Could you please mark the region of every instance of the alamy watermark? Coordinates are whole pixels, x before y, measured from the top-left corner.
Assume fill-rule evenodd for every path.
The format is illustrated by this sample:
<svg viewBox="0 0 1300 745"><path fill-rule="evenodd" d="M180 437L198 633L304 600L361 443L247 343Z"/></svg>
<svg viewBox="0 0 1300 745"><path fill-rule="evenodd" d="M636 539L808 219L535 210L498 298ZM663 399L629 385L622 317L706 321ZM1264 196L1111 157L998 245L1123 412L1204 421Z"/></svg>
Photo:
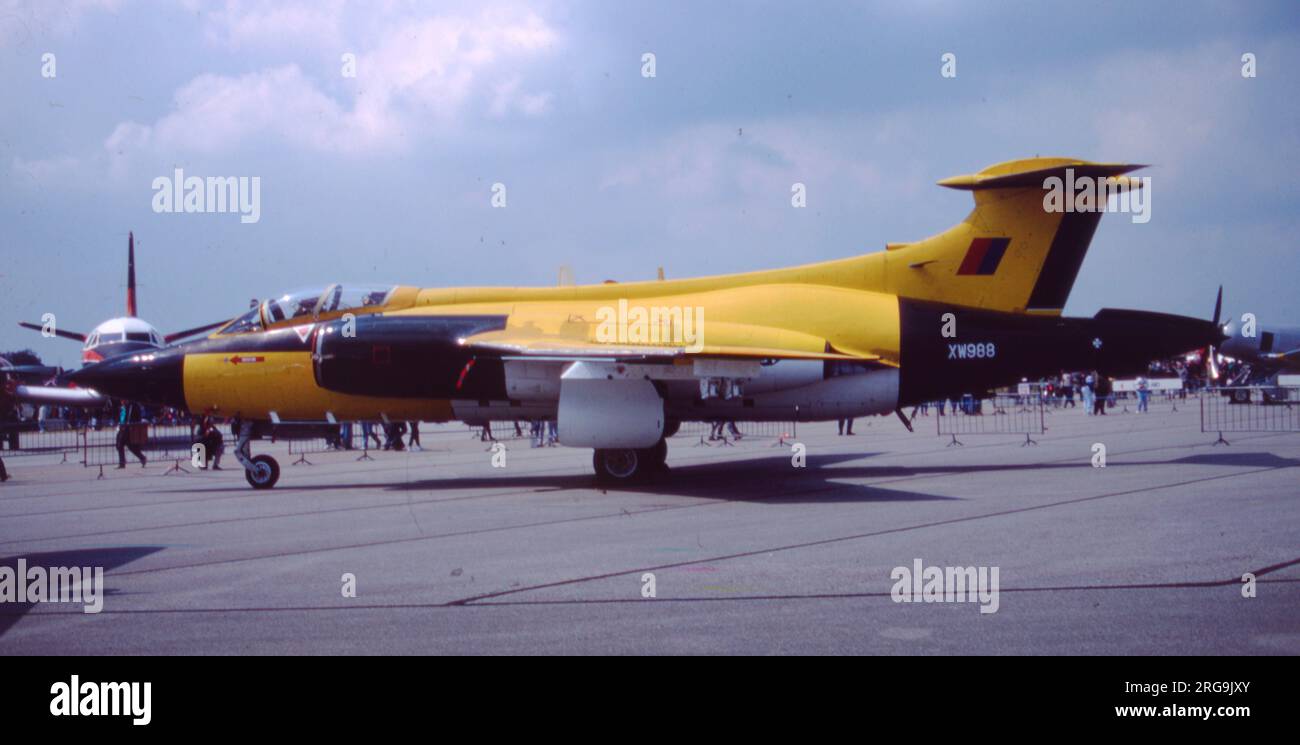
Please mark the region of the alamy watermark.
<svg viewBox="0 0 1300 745"><path fill-rule="evenodd" d="M52 696L49 709L52 716L132 716L132 725L147 726L151 721L151 682L81 682L79 675L71 675L69 682L55 682L50 689Z"/></svg>
<svg viewBox="0 0 1300 745"><path fill-rule="evenodd" d="M636 344L666 346L683 346L689 353L699 353L704 347L704 308L699 306L651 306L631 305L627 299L619 299L617 306L602 306L595 311L598 322L595 340L600 343Z"/></svg>
<svg viewBox="0 0 1300 745"><path fill-rule="evenodd" d="M891 590L891 598L898 603L923 602L927 603L944 602L979 602L981 615L996 613L999 607L999 567L952 567L924 566L922 559L916 558L912 567L901 566L893 568L889 577L896 581Z"/></svg>
<svg viewBox="0 0 1300 745"><path fill-rule="evenodd" d="M241 223L252 224L260 221L260 176L205 177L185 176L182 168L176 168L172 177L160 176L152 181L152 206L154 213L239 213Z"/></svg>
<svg viewBox="0 0 1300 745"><path fill-rule="evenodd" d="M1151 215L1150 177L1127 178L1080 176L1076 178L1074 168L1067 168L1065 179L1053 175L1044 179L1043 188L1046 192L1043 199L1043 209L1047 212L1108 212L1131 213L1132 223L1143 224L1149 222Z"/></svg>
<svg viewBox="0 0 1300 745"><path fill-rule="evenodd" d="M26 559L18 558L16 567L0 566L0 603L81 603L86 614L97 614L103 609L103 567L56 567L28 566Z"/></svg>

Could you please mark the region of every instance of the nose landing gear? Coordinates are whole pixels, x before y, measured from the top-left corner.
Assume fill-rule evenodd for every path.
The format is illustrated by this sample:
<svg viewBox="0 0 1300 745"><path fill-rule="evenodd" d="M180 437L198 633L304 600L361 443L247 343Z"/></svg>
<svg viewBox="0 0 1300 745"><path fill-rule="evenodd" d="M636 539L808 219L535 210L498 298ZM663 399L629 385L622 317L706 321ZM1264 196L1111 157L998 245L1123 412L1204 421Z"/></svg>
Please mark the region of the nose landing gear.
<svg viewBox="0 0 1300 745"><path fill-rule="evenodd" d="M271 455L262 454L255 456L250 456L250 443L254 429L254 421L242 421L240 427L238 439L234 450L234 454L239 463L244 467L246 480L255 489L270 489L276 484L280 475L280 468L278 463Z"/></svg>

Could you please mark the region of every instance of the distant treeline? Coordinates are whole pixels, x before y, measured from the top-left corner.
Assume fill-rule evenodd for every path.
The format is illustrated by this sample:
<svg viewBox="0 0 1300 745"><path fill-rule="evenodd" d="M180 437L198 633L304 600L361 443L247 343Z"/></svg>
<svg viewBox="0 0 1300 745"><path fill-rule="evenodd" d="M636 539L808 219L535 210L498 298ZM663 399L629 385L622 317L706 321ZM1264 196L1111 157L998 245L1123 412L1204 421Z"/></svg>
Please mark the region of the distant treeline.
<svg viewBox="0 0 1300 745"><path fill-rule="evenodd" d="M25 365L44 365L39 355L29 348L24 350L0 352L0 356L7 360L12 364L16 366Z"/></svg>

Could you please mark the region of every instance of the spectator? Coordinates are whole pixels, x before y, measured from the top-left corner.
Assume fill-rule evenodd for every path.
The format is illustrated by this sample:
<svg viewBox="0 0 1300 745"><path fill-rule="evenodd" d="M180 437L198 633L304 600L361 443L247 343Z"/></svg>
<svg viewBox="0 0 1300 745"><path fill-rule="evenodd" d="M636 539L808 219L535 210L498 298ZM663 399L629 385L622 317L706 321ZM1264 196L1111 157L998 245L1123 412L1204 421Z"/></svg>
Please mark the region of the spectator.
<svg viewBox="0 0 1300 745"><path fill-rule="evenodd" d="M1111 384L1108 377L1097 375L1096 382L1095 398L1093 408L1093 415L1106 415L1105 409L1111 392Z"/></svg>
<svg viewBox="0 0 1300 745"><path fill-rule="evenodd" d="M222 470L219 465L224 449L224 438L212 417L206 415L200 420L199 431L199 441L204 446L205 460L211 462L210 469L215 470Z"/></svg>
<svg viewBox="0 0 1300 745"><path fill-rule="evenodd" d="M142 467L146 466L147 460L140 446L140 441L144 439L141 434L147 435L147 429L141 429L148 426L140 424L140 413L138 405L130 403L122 403L119 415L119 425L115 441L119 459L118 469L126 469L125 450L129 449L135 457L139 459Z"/></svg>
<svg viewBox="0 0 1300 745"><path fill-rule="evenodd" d="M402 438L405 433L405 422L389 422L382 425L385 436L385 441L383 445L384 450L402 451L404 447Z"/></svg>

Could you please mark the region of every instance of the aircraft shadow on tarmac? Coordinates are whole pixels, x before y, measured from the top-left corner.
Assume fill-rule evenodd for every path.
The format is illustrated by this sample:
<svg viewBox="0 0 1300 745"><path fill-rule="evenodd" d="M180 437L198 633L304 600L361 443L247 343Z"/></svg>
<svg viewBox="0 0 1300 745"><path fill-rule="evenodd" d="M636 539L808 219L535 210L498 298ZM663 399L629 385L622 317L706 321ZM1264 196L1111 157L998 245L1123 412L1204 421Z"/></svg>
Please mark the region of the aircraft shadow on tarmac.
<svg viewBox="0 0 1300 745"><path fill-rule="evenodd" d="M897 466L845 465L881 454L871 452L808 456L806 468L792 468L789 457L756 457L750 460L677 466L669 462L670 470L638 485L599 486L590 474L532 475L427 479L396 483L341 483L295 486L282 484L276 491L317 492L356 490L433 491L467 489L531 489L542 491L593 490L782 504L793 503L893 502L959 500L960 498L899 489L890 484L879 485L846 483L851 479L896 478L993 473L1023 474L1027 479L1035 472L1063 470L1092 471L1090 457L1081 457L1077 461L1045 463ZM1175 465L1197 465L1260 468L1282 468L1300 466L1300 460L1284 458L1268 452L1222 452L1193 455L1171 460L1127 461L1116 455L1106 468L1121 469ZM197 491L228 491L228 489L173 490L192 494Z"/></svg>
<svg viewBox="0 0 1300 745"><path fill-rule="evenodd" d="M0 565L17 572L19 559L24 559L29 570L33 567L54 568L103 567L106 578L110 571L162 550L161 546L131 546L82 549L63 551L34 553L0 558ZM27 613L31 610L35 603L31 602L0 604L0 638ZM103 587L98 589L106 597L118 594L114 589ZM79 612L82 607L73 603L58 603L74 608ZM22 577L15 577L15 582L27 581Z"/></svg>

